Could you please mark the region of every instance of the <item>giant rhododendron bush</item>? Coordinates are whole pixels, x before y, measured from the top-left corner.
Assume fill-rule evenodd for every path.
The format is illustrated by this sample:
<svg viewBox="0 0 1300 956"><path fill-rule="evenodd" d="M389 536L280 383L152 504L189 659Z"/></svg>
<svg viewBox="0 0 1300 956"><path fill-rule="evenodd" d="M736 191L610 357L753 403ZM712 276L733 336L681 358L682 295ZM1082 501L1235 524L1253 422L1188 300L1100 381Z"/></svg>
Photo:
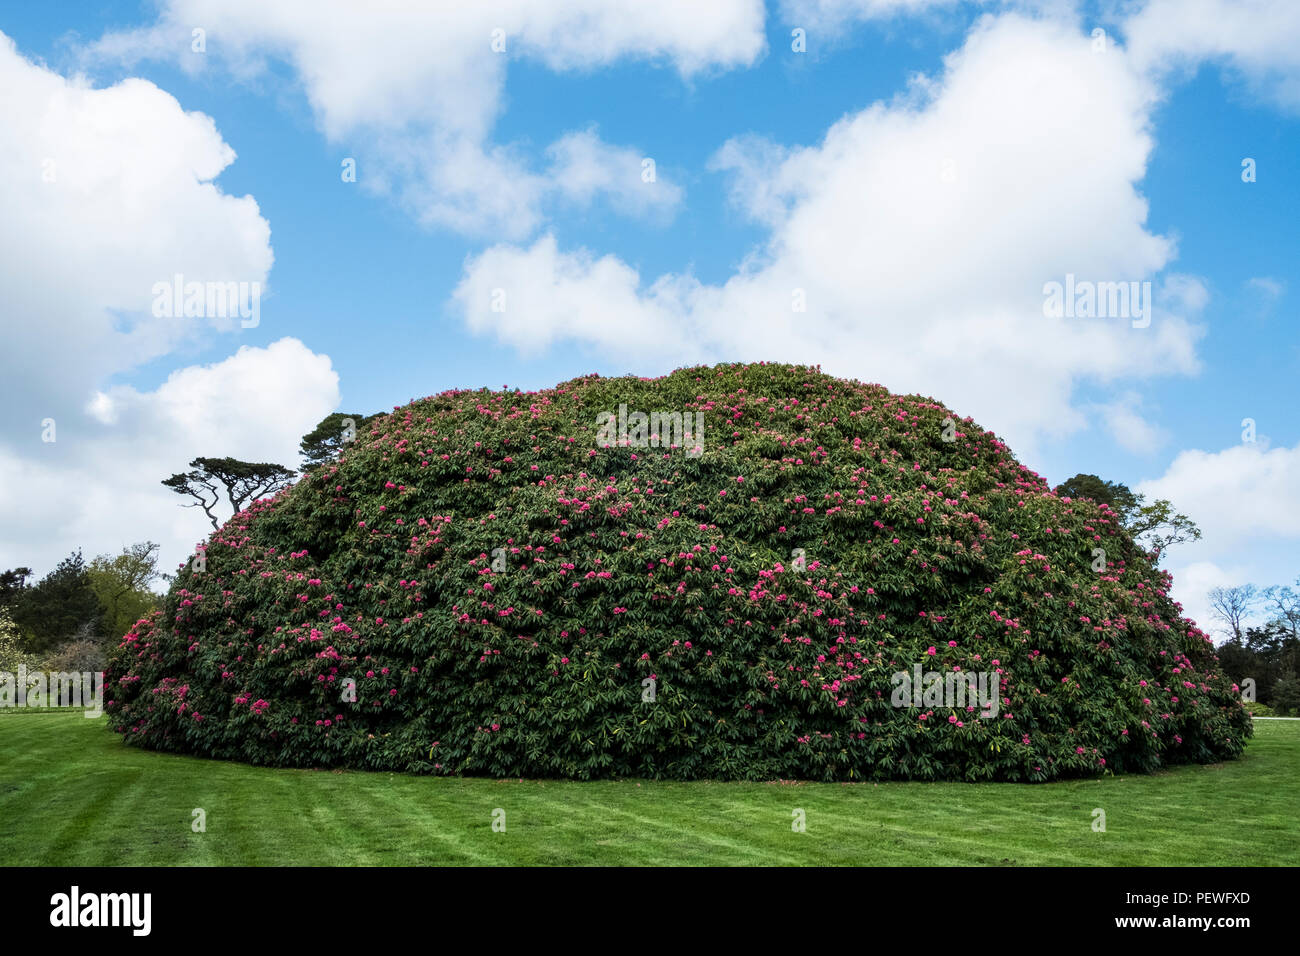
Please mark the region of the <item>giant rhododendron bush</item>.
<svg viewBox="0 0 1300 956"><path fill-rule="evenodd" d="M566 777L1041 780L1227 759L1240 753L1251 725L1207 638L1167 595L1170 582L1101 505L1058 497L995 436L930 399L830 377L813 368L765 364L684 369L657 380L582 378L537 393L456 391L417 401L369 424L333 463L232 518L175 580L163 612L140 622L120 643L105 679L110 719L127 740L151 748L280 766L367 768L441 774ZM991 675L992 706L898 693L897 674L932 674ZM638 413L679 413L704 425L674 447L649 441Z"/></svg>

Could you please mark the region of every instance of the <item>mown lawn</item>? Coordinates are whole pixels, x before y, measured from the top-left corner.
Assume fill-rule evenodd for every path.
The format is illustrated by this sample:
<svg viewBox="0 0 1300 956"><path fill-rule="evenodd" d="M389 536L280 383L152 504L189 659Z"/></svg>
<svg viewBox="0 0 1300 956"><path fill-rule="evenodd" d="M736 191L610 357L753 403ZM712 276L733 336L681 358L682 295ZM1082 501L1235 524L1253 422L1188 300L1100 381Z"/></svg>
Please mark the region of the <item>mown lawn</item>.
<svg viewBox="0 0 1300 956"><path fill-rule="evenodd" d="M442 865L453 864L754 865L1300 865L1300 722L1260 721L1243 760L1158 774L1044 785L715 783L506 781L426 778L380 773L274 770L153 753L125 747L104 725L77 712L0 712L0 861L5 865ZM206 810L206 833L191 830L193 809ZM1092 831L1094 807L1106 812L1106 833ZM505 833L492 830L493 811L505 810ZM792 831L795 809L806 814L806 832Z"/></svg>

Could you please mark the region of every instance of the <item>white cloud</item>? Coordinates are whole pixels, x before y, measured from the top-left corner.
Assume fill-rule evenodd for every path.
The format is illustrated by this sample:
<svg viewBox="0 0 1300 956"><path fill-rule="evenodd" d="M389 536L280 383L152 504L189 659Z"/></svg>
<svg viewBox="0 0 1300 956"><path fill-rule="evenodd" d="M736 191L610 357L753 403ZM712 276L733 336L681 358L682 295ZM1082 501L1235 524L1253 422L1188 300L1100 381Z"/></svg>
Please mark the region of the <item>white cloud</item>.
<svg viewBox="0 0 1300 956"><path fill-rule="evenodd" d="M730 173L729 198L731 206L745 217L770 227L776 227L788 216L794 199L801 194L795 167L787 162L791 154L790 150L763 137L754 135L742 135L729 139L715 153L708 163L710 170Z"/></svg>
<svg viewBox="0 0 1300 956"><path fill-rule="evenodd" d="M1202 62L1218 62L1245 79L1251 88L1290 109L1300 109L1300 5L1291 0L1151 0L1123 23L1126 45L1136 65L1157 73L1178 69L1191 71Z"/></svg>
<svg viewBox="0 0 1300 956"><path fill-rule="evenodd" d="M243 347L221 363L178 369L153 392L118 385L90 398L97 421L57 430L55 443L30 442L0 446L0 525L6 529L0 544L0 568L27 564L42 574L78 545L90 556L148 538L163 544L160 566L171 571L212 529L200 509L181 507L183 499L159 484L168 475L185 470L194 456L229 456L296 467L299 438L339 405L338 378L327 356L314 354L296 339L284 338L264 348Z"/></svg>
<svg viewBox="0 0 1300 956"><path fill-rule="evenodd" d="M652 4L611 4L598 0L508 0L494 3L424 2L357 4L341 0L165 0L155 26L103 36L88 52L93 58L130 62L143 56L175 60L187 69L200 70L215 60L241 76L258 76L272 58L292 65L325 137L358 159L360 184L397 195L421 220L474 234L521 239L533 233L543 219L546 204L573 194L586 203L596 191L609 194L616 208L636 212L662 208L666 189L654 203L626 202L632 194L613 171L580 179L579 168L568 169L570 179L557 182L535 171L518 150L490 142L491 131L502 109L505 76L511 59L530 59L555 70L593 70L627 58L670 64L684 77L752 64L765 49L762 0L666 0ZM563 139L552 148L561 152L586 149L573 159L621 160L623 149ZM190 35L196 26L206 30L207 53L193 54ZM493 50L493 32L502 30L504 53Z"/></svg>
<svg viewBox="0 0 1300 956"><path fill-rule="evenodd" d="M1167 498L1199 524L1206 540L1216 551L1233 545L1270 539L1300 539L1300 509L1295 508L1295 495L1300 486L1300 444L1293 448L1268 448L1260 441L1233 446L1217 452L1186 450L1180 453L1161 477L1141 482L1135 489L1152 499Z"/></svg>
<svg viewBox="0 0 1300 956"><path fill-rule="evenodd" d="M1217 560L1193 560L1188 557L1198 549L1204 554L1210 554L1203 542L1178 545L1178 550L1171 552L1167 569L1174 578L1170 596L1183 605L1183 614L1196 622L1201 629L1211 634L1219 644L1230 634L1228 627L1214 617L1209 596L1214 588L1253 584L1260 590L1272 585L1286 584L1295 580L1300 573L1294 549L1238 549L1234 551L1222 550ZM1260 626L1276 616L1276 612L1261 599L1244 619L1245 627Z"/></svg>
<svg viewBox="0 0 1300 956"><path fill-rule="evenodd" d="M782 0L780 5L784 20L795 26L809 27L821 30L832 30L853 22L879 20L900 16L911 16L930 11L958 6L962 0Z"/></svg>
<svg viewBox="0 0 1300 956"><path fill-rule="evenodd" d="M1146 229L1147 203L1137 191L1152 145L1148 126L1156 92L1118 51L1094 55L1089 37L1070 24L1007 15L983 18L938 77L919 79L906 96L890 104L877 103L836 123L817 146L788 148L752 138L731 140L718 151L713 166L731 171L733 202L772 230L769 240L723 285L701 285L689 275L666 275L645 286L635 269L613 257L562 251L548 238L527 247L497 246L470 260L454 300L472 327L529 350L570 339L648 369L671 361L768 358L821 363L827 371L934 395L999 430L1022 453L1042 434L1065 434L1084 425L1071 391L1082 379L1110 382L1197 371L1195 313L1205 304L1205 288L1192 277L1170 276L1157 284L1157 311L1149 328L1136 329L1123 319L1045 319L1042 285L1070 273L1100 281L1143 280L1166 267L1174 255L1173 242ZM511 312L492 313L489 291L507 289Z"/></svg>
<svg viewBox="0 0 1300 956"><path fill-rule="evenodd" d="M682 200L682 189L662 178L657 161L631 149L610 146L602 141L593 128L568 134L551 145L546 152L552 163L548 173L557 191L570 201L587 206L599 196L607 196L614 207L627 214L645 216L655 211L668 212Z"/></svg>
<svg viewBox="0 0 1300 956"><path fill-rule="evenodd" d="M1222 627L1213 620L1207 594L1213 587L1253 583L1260 587L1291 582L1300 571L1296 545L1300 540L1300 514L1295 507L1295 495L1300 486L1300 446L1270 448L1262 441L1229 447L1217 452L1185 450L1176 457L1162 476L1138 483L1133 489L1151 500L1163 498L1172 502L1178 512L1188 515L1201 528L1202 539L1177 545L1168 552L1167 565L1175 583L1170 594L1184 605L1184 613L1217 638L1222 638ZM1250 623L1262 623L1269 615L1258 610Z"/></svg>
<svg viewBox="0 0 1300 956"><path fill-rule="evenodd" d="M1149 455L1160 448L1169 437L1164 430L1150 423L1140 412L1142 401L1139 393L1128 391L1113 402L1098 406L1097 411L1105 428L1120 446L1133 453Z"/></svg>
<svg viewBox="0 0 1300 956"><path fill-rule="evenodd" d="M172 95L136 78L98 90L79 78L68 79L23 58L7 36L0 36L0 203L5 221L0 233L0 285L5 291L5 347L0 356L10 411L3 434L38 439L40 418L79 416L90 389L101 380L165 354L212 331L212 322L153 318L150 311L153 285L179 272L195 280L264 282L272 262L268 225L253 198L226 196L212 181L236 157L207 115L184 111Z"/></svg>
<svg viewBox="0 0 1300 956"><path fill-rule="evenodd" d="M496 245L473 259L452 298L474 331L493 335L532 355L570 338L621 356L638 352L654 360L687 360L694 351L693 343L678 335L680 316L698 287L692 280L668 277L641 293L638 274L615 256L594 257L582 251L561 253L554 237L547 234L526 249Z"/></svg>
<svg viewBox="0 0 1300 956"><path fill-rule="evenodd" d="M1170 593L1173 598L1183 605L1183 615L1195 621L1201 630L1215 637L1217 643L1225 637L1225 626L1214 617L1208 595L1215 587L1232 587L1250 582L1250 575L1244 568L1237 566L1225 568L1211 561L1199 561L1171 567L1174 585Z"/></svg>
<svg viewBox="0 0 1300 956"><path fill-rule="evenodd" d="M1281 297L1285 291L1286 285L1284 281L1269 277L1252 277L1246 281L1247 288L1261 296L1266 301L1270 303Z"/></svg>

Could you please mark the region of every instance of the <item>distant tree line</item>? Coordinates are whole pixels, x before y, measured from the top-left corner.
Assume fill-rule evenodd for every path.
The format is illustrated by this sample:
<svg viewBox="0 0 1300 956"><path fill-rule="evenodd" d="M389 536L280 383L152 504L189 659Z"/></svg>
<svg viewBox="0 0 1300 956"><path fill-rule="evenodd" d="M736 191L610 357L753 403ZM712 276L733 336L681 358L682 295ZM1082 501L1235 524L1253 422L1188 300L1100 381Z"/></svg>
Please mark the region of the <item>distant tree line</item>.
<svg viewBox="0 0 1300 956"><path fill-rule="evenodd" d="M30 567L17 567L0 572L0 671L15 672L19 664L51 670L102 670L108 648L130 630L134 622L160 605L160 597L152 589L153 583L171 578L157 567L160 545L146 541L126 547L117 555L100 554L88 563L77 549L37 582ZM202 508L214 530L220 529L222 511L237 513L258 499L275 493L291 483L297 472L276 463L250 462L232 457L198 457L190 461L188 471L171 475L161 484L192 501L186 506ZM380 415L332 413L300 439L301 472L308 473L336 459L348 443Z"/></svg>
<svg viewBox="0 0 1300 956"><path fill-rule="evenodd" d="M1215 588L1209 594L1212 615L1222 625L1229 636L1218 652L1226 674L1245 687L1247 679L1253 683L1256 699L1281 715L1300 716L1300 577L1294 586L1272 586L1261 589L1252 584ZM1266 623L1248 627L1244 621L1262 611L1267 617Z"/></svg>
<svg viewBox="0 0 1300 956"><path fill-rule="evenodd" d="M109 645L128 631L134 622L158 606L159 599L150 586L164 576L157 567L159 544L147 541L128 546L116 555L102 554L87 563L77 549L41 579L31 583L32 571L27 566L0 571L0 671L15 672L19 664L57 671L101 671Z"/></svg>

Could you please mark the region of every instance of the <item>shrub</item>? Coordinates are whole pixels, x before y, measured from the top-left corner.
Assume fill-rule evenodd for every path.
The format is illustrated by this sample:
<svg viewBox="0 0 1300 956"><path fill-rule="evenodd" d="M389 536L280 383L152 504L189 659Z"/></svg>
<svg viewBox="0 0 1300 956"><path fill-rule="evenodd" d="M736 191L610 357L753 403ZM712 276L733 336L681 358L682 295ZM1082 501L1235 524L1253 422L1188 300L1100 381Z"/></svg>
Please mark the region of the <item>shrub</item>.
<svg viewBox="0 0 1300 956"><path fill-rule="evenodd" d="M17 673L20 666L24 665L31 670L38 667L37 657L22 650L21 636L7 608L0 607L0 673Z"/></svg>
<svg viewBox="0 0 1300 956"><path fill-rule="evenodd" d="M1207 637L1167 595L1170 584L1103 505L1056 496L1000 439L931 399L830 377L811 368L763 364L689 368L655 380L587 376L541 392L448 391L371 420L338 460L235 516L207 542L204 570L180 572L161 611L139 621L114 653L106 679L110 723L133 744L279 766L329 766L492 776L862 780L891 778L1037 781L1220 760L1240 754L1251 724ZM914 669L991 674L998 694L996 718L959 706L893 707L894 675ZM626 443L599 415L627 411L701 414L704 450L635 444L645 434L633 419Z"/></svg>
<svg viewBox="0 0 1300 956"><path fill-rule="evenodd" d="M1300 715L1300 681L1294 671L1287 671L1275 683L1273 693L1273 707L1279 715L1290 716Z"/></svg>
<svg viewBox="0 0 1300 956"><path fill-rule="evenodd" d="M97 673L103 671L106 665L106 656L103 641L94 635L89 627L82 626L73 638L63 643L53 652L47 656L44 662L44 669L53 672L88 672Z"/></svg>

